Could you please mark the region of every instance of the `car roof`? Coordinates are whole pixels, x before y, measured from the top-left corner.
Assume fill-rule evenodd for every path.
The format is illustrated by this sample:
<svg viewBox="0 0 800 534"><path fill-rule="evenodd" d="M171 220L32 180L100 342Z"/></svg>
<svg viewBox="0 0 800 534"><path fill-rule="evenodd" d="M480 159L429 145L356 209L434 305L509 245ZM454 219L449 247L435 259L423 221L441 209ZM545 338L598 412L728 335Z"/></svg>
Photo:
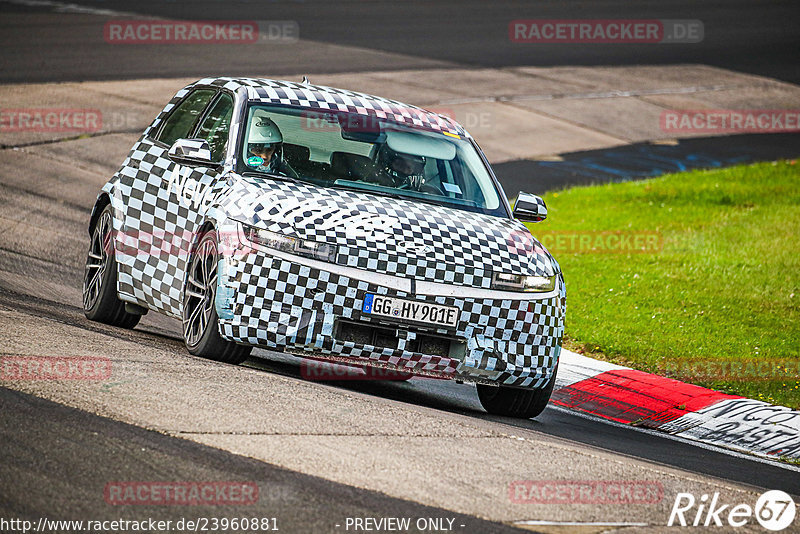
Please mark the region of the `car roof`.
<svg viewBox="0 0 800 534"><path fill-rule="evenodd" d="M450 117L397 101L354 91L304 83L268 79L221 77L219 78L206 78L198 81L185 89L198 85L220 86L233 91L243 88L247 90L248 101L267 104L277 104L315 110L353 113L388 120L406 125L466 137L470 136L463 127Z"/></svg>

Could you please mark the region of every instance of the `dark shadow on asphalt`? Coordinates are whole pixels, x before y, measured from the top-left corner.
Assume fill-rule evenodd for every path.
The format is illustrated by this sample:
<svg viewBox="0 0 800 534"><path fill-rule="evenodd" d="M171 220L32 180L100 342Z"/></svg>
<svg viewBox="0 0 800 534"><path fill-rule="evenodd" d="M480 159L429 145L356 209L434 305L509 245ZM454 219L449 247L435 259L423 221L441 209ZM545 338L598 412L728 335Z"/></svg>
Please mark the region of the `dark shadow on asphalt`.
<svg viewBox="0 0 800 534"><path fill-rule="evenodd" d="M0 479L6 481L0 488L0 516L21 518L36 523L40 517L76 520L171 520L174 524L182 518L215 517L277 518L277 530L288 532L343 532L347 517L410 517L453 518L453 530L461 532L520 532L512 526L489 521L296 472L256 460L103 417L23 393L0 387ZM192 506L165 506L160 502L133 506L108 502L108 484L135 483L129 481L162 481L156 484L214 481L254 484L259 488L253 503L241 505L234 499L230 505L210 503ZM413 524L407 532L420 532ZM180 528L169 531L191 530Z"/></svg>
<svg viewBox="0 0 800 534"><path fill-rule="evenodd" d="M712 169L753 162L795 158L800 155L800 133L783 133L779 134L750 134L682 139L673 145L655 144L648 142L610 148L561 154L562 161L517 160L491 165L508 198L515 198L520 190L540 194L573 186L622 182L659 176L663 174L698 169Z"/></svg>

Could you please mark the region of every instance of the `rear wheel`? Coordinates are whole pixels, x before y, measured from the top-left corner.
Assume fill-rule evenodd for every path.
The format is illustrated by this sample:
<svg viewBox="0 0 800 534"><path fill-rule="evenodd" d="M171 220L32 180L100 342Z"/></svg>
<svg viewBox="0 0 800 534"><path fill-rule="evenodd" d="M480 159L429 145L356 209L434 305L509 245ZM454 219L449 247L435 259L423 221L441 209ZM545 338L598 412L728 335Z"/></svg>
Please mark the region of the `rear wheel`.
<svg viewBox="0 0 800 534"><path fill-rule="evenodd" d="M241 363L250 355L251 347L238 345L222 338L219 332L218 317L215 307L218 257L216 232L212 230L203 235L189 262L183 297L182 321L185 344L191 354L226 363L237 364Z"/></svg>
<svg viewBox="0 0 800 534"><path fill-rule="evenodd" d="M558 363L548 384L544 388L528 389L490 386L482 384L477 385L478 396L483 407L491 414L507 416L527 419L536 417L544 410L548 403L554 387L558 368Z"/></svg>
<svg viewBox="0 0 800 534"><path fill-rule="evenodd" d="M84 314L88 319L123 328L133 328L139 321L142 315L126 312L125 303L117 298L117 270L113 241L112 209L109 204L101 213L92 230L89 249L85 266L83 285L83 302Z"/></svg>

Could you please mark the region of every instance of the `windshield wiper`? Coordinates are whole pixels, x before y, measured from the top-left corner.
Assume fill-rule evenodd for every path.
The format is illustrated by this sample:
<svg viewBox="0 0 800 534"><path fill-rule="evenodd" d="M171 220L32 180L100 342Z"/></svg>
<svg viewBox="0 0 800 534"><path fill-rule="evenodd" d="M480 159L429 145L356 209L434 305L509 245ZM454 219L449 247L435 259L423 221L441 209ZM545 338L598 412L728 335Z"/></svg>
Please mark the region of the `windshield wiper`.
<svg viewBox="0 0 800 534"><path fill-rule="evenodd" d="M333 184L326 186L329 187L336 188L368 193L373 193L378 195L401 200L412 201L419 201L423 203L439 206L447 206L447 204L428 198L413 196L408 196L388 191L369 188L363 188L347 184Z"/></svg>
<svg viewBox="0 0 800 534"><path fill-rule="evenodd" d="M264 171L244 171L240 174L243 176L261 178L266 177L279 180L279 181L296 182L302 181L293 177Z"/></svg>

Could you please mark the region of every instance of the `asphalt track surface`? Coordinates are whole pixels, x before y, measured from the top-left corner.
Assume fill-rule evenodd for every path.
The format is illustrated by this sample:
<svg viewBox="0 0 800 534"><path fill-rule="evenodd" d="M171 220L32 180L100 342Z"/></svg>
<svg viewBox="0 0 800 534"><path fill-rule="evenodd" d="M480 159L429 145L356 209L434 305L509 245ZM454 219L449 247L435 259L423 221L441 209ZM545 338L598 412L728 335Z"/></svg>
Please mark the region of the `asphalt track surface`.
<svg viewBox="0 0 800 534"><path fill-rule="evenodd" d="M255 504L228 507L227 517L274 517L280 509L279 530L287 532L325 532L335 523L345 524L345 517L385 516L398 517L450 517L460 532L519 532L515 528L398 499L290 471L185 440L167 437L162 434L90 414L22 393L0 388L0 435L4 444L0 451L0 477L7 482L0 489L0 515L38 522L41 517L55 519L63 515L67 506L73 518L83 517L140 520L145 517L176 522L182 518L220 517L219 508L214 506L170 507L145 506L121 508L98 515L97 492L110 481L139 480L249 481L262 487Z"/></svg>
<svg viewBox="0 0 800 534"><path fill-rule="evenodd" d="M238 1L207 0L199 2L88 0L75 3L97 9L174 19L213 20L296 20L301 40L310 42L312 46L282 44L256 49L248 45L161 46L157 45L116 46L103 42L102 25L79 13L65 17L46 5L19 0L14 4L0 2L0 45L4 51L0 71L0 82L25 82L194 76L204 74L252 75L255 69L279 75L438 66L480 67L665 64L700 63L789 81L800 82L797 52L800 48L800 33L797 29L797 3L791 0L706 2L649 0L607 0L567 2L484 1L480 0L331 2L325 0L269 1L242 0ZM522 44L509 41L509 22L519 19L620 19L693 19L703 21L705 38L699 44ZM382 57L357 54L352 47L387 53ZM323 45L347 47L330 54ZM106 19L120 18L112 13Z"/></svg>
<svg viewBox="0 0 800 534"><path fill-rule="evenodd" d="M299 20L302 38L338 46L370 48L392 54L393 64L355 52L325 59L316 58L311 47L290 60L283 53L276 58L278 72L334 71L455 64L465 66L672 63L699 62L796 82L800 79L797 63L798 35L793 22L796 6L793 2L749 3L641 2L634 8L627 2L585 2L563 7L547 4L463 2L342 4L324 2L250 3L203 2L202 11L172 2L137 2L135 12L171 18ZM62 514L74 517L93 514L98 488L110 480L256 480L272 490L262 495L263 511L279 508L285 512L287 532L330 530L330 516L456 516L474 532L500 532L508 527L314 477L95 415L0 387L0 480L0 515L32 518ZM643 461L758 489L780 489L800 497L800 477L796 470L550 408L534 421L520 421L490 416L481 410L472 387L445 382L414 379L407 383L339 383L334 386L383 402L399 403L414 411L462 415L509 434L521 429L591 450L605 451L622 461ZM96 19L83 15L61 15L46 7L28 7L0 2L0 18L7 14L27 19L25 24L3 25L1 82L118 79L183 75L200 76L208 72L247 73L253 62L238 49L209 48L207 52L165 50L157 47L131 48L98 47ZM175 324L147 321L133 333L85 321L78 301L61 293L41 290L50 284L79 288L86 233L72 240L4 241L0 253L0 310L20 312L39 318L44 325L66 325L177 354L186 354ZM683 18L704 20L707 38L702 45L561 47L512 46L507 39L507 21L519 18L611 18L610 13L628 18ZM9 217L15 205L34 226L48 220L71 230L80 226L92 203L91 187L64 179L54 170L42 179L82 193L63 195L13 180L13 170L0 175L0 216ZM245 367L300 380L298 359L260 350ZM132 11L131 5L120 2L80 2L103 9ZM127 508L113 513L141 519L147 510ZM161 508L157 515L166 518L186 514ZM69 47L55 47L66 35L70 37ZM603 154L581 154L574 157L599 157Z"/></svg>

